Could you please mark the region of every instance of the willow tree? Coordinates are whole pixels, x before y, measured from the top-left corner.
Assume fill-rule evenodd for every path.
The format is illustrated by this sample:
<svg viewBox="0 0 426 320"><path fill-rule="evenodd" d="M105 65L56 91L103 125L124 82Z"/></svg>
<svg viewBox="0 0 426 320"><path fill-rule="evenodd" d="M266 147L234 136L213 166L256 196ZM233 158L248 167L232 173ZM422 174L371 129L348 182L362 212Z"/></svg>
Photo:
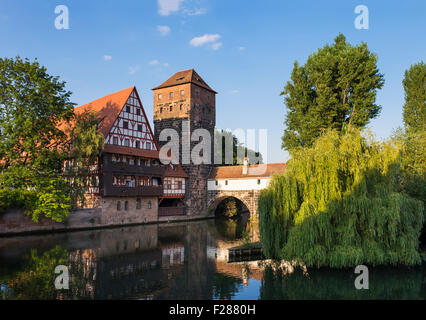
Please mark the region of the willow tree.
<svg viewBox="0 0 426 320"><path fill-rule="evenodd" d="M286 127L282 140L282 147L290 151L294 148L300 146L311 146L315 140L321 133L330 128L340 131L344 126L363 127L373 118L377 117L381 109L375 102L377 89L381 88L384 83L383 75L379 73L377 66L377 56L369 51L366 42L356 46L350 45L342 34L338 34L333 45L327 45L309 56L304 66L295 62L290 81L288 81L281 95L285 96L284 101L288 110L285 122Z"/></svg>
<svg viewBox="0 0 426 320"><path fill-rule="evenodd" d="M309 148L296 148L284 174L275 176L268 187L261 192L259 206L261 239L265 254L269 257L290 260L298 260L309 266L351 267L363 263L373 265L414 265L421 262L418 250L420 233L423 223L423 202L415 199L403 192L402 184L404 175L401 169L401 155L402 145L398 141L386 143L375 142L372 138L362 135L360 130L353 128L342 134L333 129L323 135Z"/></svg>

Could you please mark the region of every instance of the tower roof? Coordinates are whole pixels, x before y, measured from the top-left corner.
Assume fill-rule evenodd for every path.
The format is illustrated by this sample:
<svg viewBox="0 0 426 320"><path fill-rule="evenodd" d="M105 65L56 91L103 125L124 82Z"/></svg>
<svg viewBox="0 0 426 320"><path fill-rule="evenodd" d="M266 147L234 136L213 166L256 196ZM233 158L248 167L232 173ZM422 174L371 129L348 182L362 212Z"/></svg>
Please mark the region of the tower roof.
<svg viewBox="0 0 426 320"><path fill-rule="evenodd" d="M198 74L194 69L190 69L186 70L180 71L176 73L167 80L160 85L152 89L153 90L170 87L174 86L188 83L192 83L210 91L216 94L217 92L212 89Z"/></svg>

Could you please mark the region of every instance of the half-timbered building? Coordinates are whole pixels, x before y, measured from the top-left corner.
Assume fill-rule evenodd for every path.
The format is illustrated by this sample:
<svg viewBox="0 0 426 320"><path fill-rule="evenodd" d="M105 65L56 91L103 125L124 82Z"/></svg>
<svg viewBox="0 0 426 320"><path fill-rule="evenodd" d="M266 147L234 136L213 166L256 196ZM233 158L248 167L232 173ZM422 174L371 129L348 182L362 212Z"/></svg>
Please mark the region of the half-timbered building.
<svg viewBox="0 0 426 320"><path fill-rule="evenodd" d="M98 131L105 136L105 144L99 158L92 185L88 190L86 197L86 207L100 207L109 211L132 211L136 214L140 211L146 211L150 220L154 220L159 216L181 215L185 213L182 199L185 192L185 180L187 176L179 165L163 165L159 158L159 146L155 139L138 93L135 87L131 87L75 108L75 113L79 114L88 111L94 113L98 121Z"/></svg>

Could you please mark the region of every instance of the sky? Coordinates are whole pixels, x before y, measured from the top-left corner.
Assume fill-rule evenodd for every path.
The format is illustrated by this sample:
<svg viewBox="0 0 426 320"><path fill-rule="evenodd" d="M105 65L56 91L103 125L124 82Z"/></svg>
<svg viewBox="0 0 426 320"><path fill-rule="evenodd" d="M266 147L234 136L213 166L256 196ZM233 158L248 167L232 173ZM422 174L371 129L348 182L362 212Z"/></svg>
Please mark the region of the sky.
<svg viewBox="0 0 426 320"><path fill-rule="evenodd" d="M177 71L192 68L218 93L216 101L216 127L220 129L267 129L268 151L265 157L267 162L282 162L288 160L288 153L281 149L281 137L283 133L286 110L281 93L290 76L295 60L304 65L308 56L334 39L339 33L343 33L351 44L367 43L370 50L378 56L378 68L385 78L385 86L378 92L376 102L383 107L380 116L370 122L369 126L380 140L390 136L393 130L402 125L402 109L404 102L402 83L404 72L411 65L426 59L426 1L422 0L370 0L279 1L265 0L118 0L65 1L0 0L0 57L26 57L32 60L36 58L49 72L66 82L66 88L73 92L72 101L79 105L131 86L136 85L151 125L153 116L153 88L166 80ZM354 21L360 13L355 13L355 8L360 5L368 7L368 29L356 29ZM68 8L68 29L63 18L64 11L54 9L61 4Z"/></svg>

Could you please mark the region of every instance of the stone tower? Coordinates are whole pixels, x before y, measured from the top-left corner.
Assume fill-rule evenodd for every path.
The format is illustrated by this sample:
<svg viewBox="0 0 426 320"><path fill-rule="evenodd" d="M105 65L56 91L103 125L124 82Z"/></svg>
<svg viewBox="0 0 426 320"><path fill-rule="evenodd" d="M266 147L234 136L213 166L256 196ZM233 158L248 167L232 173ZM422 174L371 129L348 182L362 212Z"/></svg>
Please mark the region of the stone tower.
<svg viewBox="0 0 426 320"><path fill-rule="evenodd" d="M159 140L160 133L164 129L173 129L177 131L180 139L179 154L179 162L189 177L186 183L185 200L188 216L207 215L207 180L210 172L213 167L214 155L214 132L216 115L215 100L216 92L211 88L207 84L193 69L178 72L171 77L159 86L153 88L154 94L154 134L159 144L160 148L168 142ZM210 133L211 141L211 153L210 158L211 164L202 164L194 165L190 156L190 152L200 141L190 141L193 131L200 128L206 129Z"/></svg>

